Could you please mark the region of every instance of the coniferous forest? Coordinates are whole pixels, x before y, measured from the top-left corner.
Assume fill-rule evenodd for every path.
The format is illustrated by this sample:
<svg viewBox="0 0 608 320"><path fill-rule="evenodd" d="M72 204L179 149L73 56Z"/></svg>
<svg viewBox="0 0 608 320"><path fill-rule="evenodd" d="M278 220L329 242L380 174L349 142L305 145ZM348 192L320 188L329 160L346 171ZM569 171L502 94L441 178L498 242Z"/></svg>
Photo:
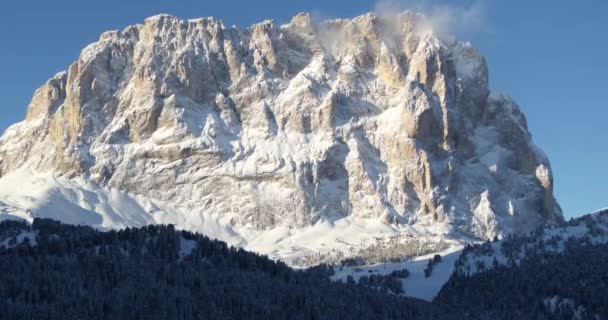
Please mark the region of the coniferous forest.
<svg viewBox="0 0 608 320"><path fill-rule="evenodd" d="M447 310L422 301L400 297L385 290L368 288L350 281L346 283L333 283L329 280L332 270L324 265L299 272L262 256L231 247L201 235L175 230L173 226L152 226L136 229L101 232L88 227L63 225L51 220L36 219L31 226L23 222L7 221L0 223L0 247L0 312L1 319L340 319L461 319L454 310ZM27 234L36 234L35 239L28 239Z"/></svg>
<svg viewBox="0 0 608 320"><path fill-rule="evenodd" d="M564 234L547 232L541 228L529 235L511 236L497 243L500 253L508 262L504 264L498 262L495 257L487 266L478 261L477 269L483 271L467 275L466 258L471 256L476 257L491 256L495 254L490 242L465 248L456 264L456 271L445 285L435 300L437 304L456 306L467 315L473 315L482 319L559 319L588 320L608 319L608 244L605 240L607 233L608 209L597 213L574 219L552 230L589 230L579 234L574 233L566 238Z"/></svg>
<svg viewBox="0 0 608 320"><path fill-rule="evenodd" d="M402 297L397 278L407 279L409 273L405 269L383 277L367 277L357 285L351 278L345 283L329 281L334 270L326 264L304 270L296 270L266 257L228 246L224 243L196 234L161 225L102 232L89 227L64 225L49 219L35 219L33 224L15 221L3 221L0 227L0 319L582 319L608 319L608 245L595 243L588 237L568 240L560 253L543 250L553 239L542 242L539 237L511 237L500 244L506 254L524 248L528 251L523 260L506 265L497 264L474 274L455 272L433 303ZM488 243L467 248L457 263L457 268L462 265L466 254L488 252Z"/></svg>
<svg viewBox="0 0 608 320"><path fill-rule="evenodd" d="M483 319L509 320L530 319L589 320L608 319L608 245L582 245L576 242L571 242L563 254L543 254L531 256L517 266L500 266L470 277L454 275L443 288L435 302L439 304L456 306L466 314Z"/></svg>

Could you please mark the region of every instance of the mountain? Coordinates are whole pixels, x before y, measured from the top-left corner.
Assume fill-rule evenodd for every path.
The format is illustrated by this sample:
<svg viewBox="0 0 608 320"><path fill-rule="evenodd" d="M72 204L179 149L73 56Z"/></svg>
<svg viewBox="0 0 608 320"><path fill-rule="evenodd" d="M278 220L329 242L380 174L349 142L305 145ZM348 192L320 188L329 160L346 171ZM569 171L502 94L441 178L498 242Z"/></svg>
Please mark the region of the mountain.
<svg viewBox="0 0 608 320"><path fill-rule="evenodd" d="M151 17L141 24L102 34L99 41L86 47L66 72L60 72L34 93L24 121L9 127L0 139L0 210L7 215L21 218L48 217L75 224L87 224L101 229L171 223L180 228L196 231L291 262L301 259L313 264L324 259L358 255L379 240L392 243L397 248L412 247L409 236L428 252L466 240L485 239L532 231L539 226L561 222L561 211L553 195L553 181L549 159L533 144L523 113L510 97L489 91L487 64L471 45L433 32L424 16L409 12L390 16L368 14L350 19L315 21L305 13L280 26L268 20L242 30L212 18L185 20L166 15Z"/></svg>
<svg viewBox="0 0 608 320"><path fill-rule="evenodd" d="M332 283L328 277L332 270L322 266L306 270L293 270L282 263L228 246L224 243L193 233L175 230L172 226L155 226L117 231L100 232L89 227L64 225L48 219L35 219L32 226L24 222L6 221L0 223L0 310L3 319L211 319L463 319L458 311L416 300L400 297L383 290L367 288L353 283Z"/></svg>

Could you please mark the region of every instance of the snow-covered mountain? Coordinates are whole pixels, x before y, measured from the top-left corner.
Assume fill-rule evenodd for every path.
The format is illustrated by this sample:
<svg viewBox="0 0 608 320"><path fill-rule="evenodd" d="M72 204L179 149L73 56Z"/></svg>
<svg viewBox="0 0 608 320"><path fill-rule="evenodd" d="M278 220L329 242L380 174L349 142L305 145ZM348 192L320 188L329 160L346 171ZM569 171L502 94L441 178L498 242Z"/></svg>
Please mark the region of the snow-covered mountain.
<svg viewBox="0 0 608 320"><path fill-rule="evenodd" d="M489 92L487 64L470 44L433 33L422 15L407 12L390 16L368 14L353 18L317 22L302 13L283 26L266 21L241 30L210 17L187 21L167 15L153 16L141 24L102 34L99 41L86 47L78 60L35 92L24 121L9 128L0 139L0 212L29 220L38 215L107 229L167 222L283 259L333 252L354 254L378 237L391 236L448 239L484 239L533 229L562 219L560 209L553 196L553 180L548 158L532 143L524 115L508 96Z"/></svg>

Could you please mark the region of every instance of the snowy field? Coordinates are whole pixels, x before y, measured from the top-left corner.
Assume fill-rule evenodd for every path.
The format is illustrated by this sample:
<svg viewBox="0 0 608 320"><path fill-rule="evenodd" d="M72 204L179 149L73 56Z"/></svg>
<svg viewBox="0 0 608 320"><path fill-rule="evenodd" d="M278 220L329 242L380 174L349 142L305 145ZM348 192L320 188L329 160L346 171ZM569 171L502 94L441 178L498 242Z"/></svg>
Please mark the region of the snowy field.
<svg viewBox="0 0 608 320"><path fill-rule="evenodd" d="M438 242L444 239L450 230L446 224L419 225L393 225L377 218L360 218L349 216L334 220L321 220L315 224L297 229L286 226L278 226L272 229L260 231L248 225L237 227L231 224L232 214L219 214L211 213L195 207L177 206L142 195L137 195L115 189L103 188L83 179L68 179L56 176L51 173L32 172L26 169L21 169L4 176L0 179L0 221L6 219L23 219L30 222L36 217L49 218L75 225L88 225L102 230L144 226L152 224L172 224L179 228L201 233L211 237L245 249L267 255L274 259L280 259L292 265L296 259L319 254L344 256L356 255L358 251L374 244L380 239L387 239L405 237L421 239L426 243Z"/></svg>
<svg viewBox="0 0 608 320"><path fill-rule="evenodd" d="M402 280L402 286L405 292L404 296L414 297L428 301L432 301L450 277L454 269L454 264L461 252L463 248L462 246L452 246L452 247L436 254L442 255L442 261L434 267L430 277L425 277L424 271L429 261L435 254L421 256L401 262L380 264L368 266L360 266L337 268L335 274L331 279L345 281L350 274L356 282L361 276L374 274L387 275L396 270L407 269L410 273L409 277Z"/></svg>

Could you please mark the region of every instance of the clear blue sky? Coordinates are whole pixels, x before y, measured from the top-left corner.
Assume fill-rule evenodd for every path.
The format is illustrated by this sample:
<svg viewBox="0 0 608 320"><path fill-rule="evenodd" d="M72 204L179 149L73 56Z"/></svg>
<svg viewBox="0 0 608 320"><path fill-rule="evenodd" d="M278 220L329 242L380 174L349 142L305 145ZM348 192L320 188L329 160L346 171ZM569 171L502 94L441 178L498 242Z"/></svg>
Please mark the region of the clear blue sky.
<svg viewBox="0 0 608 320"><path fill-rule="evenodd" d="M480 30L464 32L461 36L472 42L486 58L489 64L492 89L510 94L516 99L525 113L535 142L550 156L555 176L556 195L567 217L579 215L608 205L608 135L607 131L608 109L606 94L608 88L608 0L573 1L549 0L532 1L518 0L482 0L486 22ZM0 131L23 118L32 93L52 75L64 69L76 59L84 46L96 40L101 32L141 22L145 17L161 13L169 13L185 18L216 16L229 25L246 26L270 17L282 23L300 11L310 11L326 17L350 17L375 9L376 1L335 0L327 1L281 0L223 0L219 1L185 0L101 0L97 1L63 0L3 0L0 4L0 68L2 75L0 79ZM451 1L465 7L471 4L466 1Z"/></svg>

